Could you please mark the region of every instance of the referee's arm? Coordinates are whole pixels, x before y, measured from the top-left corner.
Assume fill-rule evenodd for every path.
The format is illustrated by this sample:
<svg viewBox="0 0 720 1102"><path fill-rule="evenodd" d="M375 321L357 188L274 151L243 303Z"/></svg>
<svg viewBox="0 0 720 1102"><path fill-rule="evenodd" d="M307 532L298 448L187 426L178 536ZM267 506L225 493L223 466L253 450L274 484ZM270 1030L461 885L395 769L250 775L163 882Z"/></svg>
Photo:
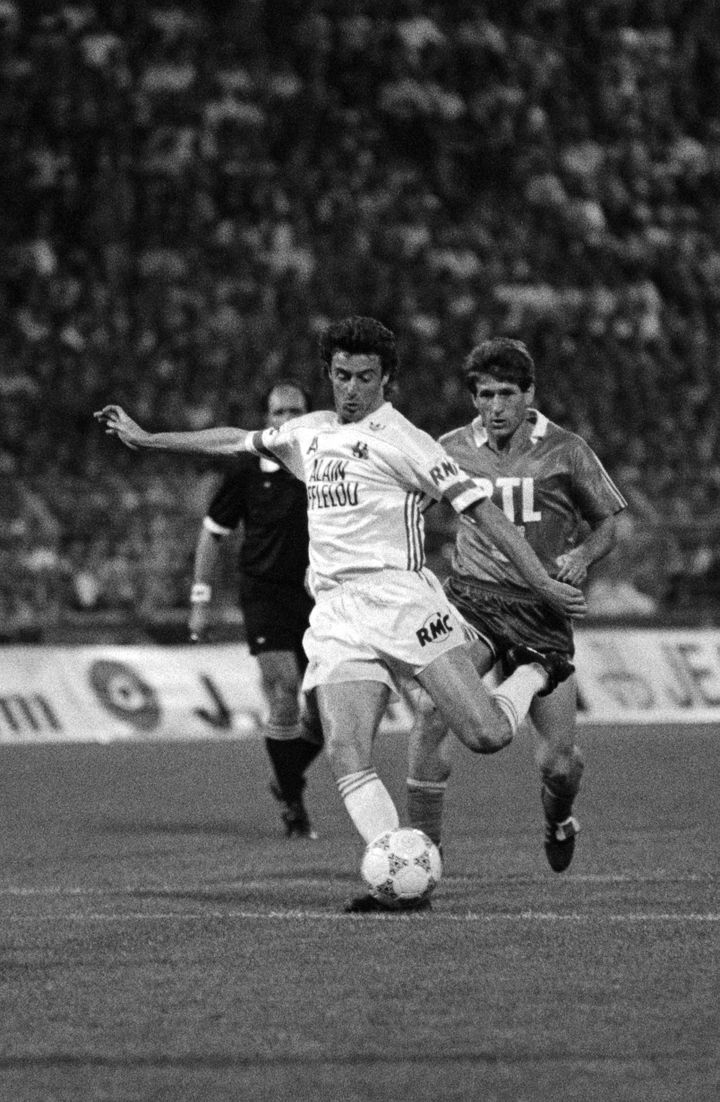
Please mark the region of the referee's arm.
<svg viewBox="0 0 720 1102"><path fill-rule="evenodd" d="M193 578L190 594L190 611L188 623L190 642L200 642L206 634L212 619L212 585L220 551L220 542L228 533L217 526L209 527L206 517L199 531L195 552Z"/></svg>

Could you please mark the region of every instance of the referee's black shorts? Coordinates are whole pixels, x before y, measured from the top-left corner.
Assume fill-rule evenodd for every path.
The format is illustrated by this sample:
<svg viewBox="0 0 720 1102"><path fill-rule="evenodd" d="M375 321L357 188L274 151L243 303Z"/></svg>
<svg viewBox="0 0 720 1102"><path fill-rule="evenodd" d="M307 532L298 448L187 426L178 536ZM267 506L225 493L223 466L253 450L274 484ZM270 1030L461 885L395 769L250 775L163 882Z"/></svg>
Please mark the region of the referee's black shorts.
<svg viewBox="0 0 720 1102"><path fill-rule="evenodd" d="M314 603L303 586L294 586L245 576L240 583L240 603L244 619L247 642L252 655L270 651L290 651L295 653L302 671L308 663L302 647L302 641Z"/></svg>

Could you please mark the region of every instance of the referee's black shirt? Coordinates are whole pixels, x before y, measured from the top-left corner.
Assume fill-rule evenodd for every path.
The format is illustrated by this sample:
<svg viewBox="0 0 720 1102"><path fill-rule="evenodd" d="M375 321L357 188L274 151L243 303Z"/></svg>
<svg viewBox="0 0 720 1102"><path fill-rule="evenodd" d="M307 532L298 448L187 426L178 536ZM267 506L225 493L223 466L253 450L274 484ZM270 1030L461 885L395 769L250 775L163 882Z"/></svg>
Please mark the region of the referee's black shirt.
<svg viewBox="0 0 720 1102"><path fill-rule="evenodd" d="M260 458L250 455L239 456L227 473L212 500L207 512L208 518L223 529L234 530L242 520L244 527L244 534L239 557L239 568L243 576L284 585L303 586L308 560L307 502L305 485L282 468L270 471L262 470Z"/></svg>

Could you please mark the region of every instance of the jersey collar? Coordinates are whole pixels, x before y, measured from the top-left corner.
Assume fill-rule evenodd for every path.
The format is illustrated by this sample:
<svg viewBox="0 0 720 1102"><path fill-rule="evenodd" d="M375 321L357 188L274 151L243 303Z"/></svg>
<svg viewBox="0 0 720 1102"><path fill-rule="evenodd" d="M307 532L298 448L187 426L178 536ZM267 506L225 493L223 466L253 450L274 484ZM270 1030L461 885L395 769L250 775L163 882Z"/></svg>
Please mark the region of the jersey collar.
<svg viewBox="0 0 720 1102"><path fill-rule="evenodd" d="M532 444L543 438L547 433L549 422L547 418L536 409L529 408L526 423L529 429L529 438ZM471 424L472 432L475 443L478 448L488 443L488 436L479 415Z"/></svg>
<svg viewBox="0 0 720 1102"><path fill-rule="evenodd" d="M346 428L366 426L378 428L383 426L383 418L386 418L395 409L389 400L385 400L377 409L372 412L367 414L361 421L346 423L341 422L336 411L334 411L334 418L336 423L339 427ZM370 424L374 422L377 424Z"/></svg>

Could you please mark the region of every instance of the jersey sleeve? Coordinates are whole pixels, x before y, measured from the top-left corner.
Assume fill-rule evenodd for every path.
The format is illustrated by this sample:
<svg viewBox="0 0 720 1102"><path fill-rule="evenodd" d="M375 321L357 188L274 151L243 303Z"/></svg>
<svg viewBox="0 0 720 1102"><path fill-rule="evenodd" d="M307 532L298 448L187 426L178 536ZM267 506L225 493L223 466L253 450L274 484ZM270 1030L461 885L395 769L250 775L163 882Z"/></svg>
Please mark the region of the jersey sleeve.
<svg viewBox="0 0 720 1102"><path fill-rule="evenodd" d="M593 525L624 510L628 506L626 501L591 448L584 441L579 439L576 445L573 468L574 490L580 512L584 520Z"/></svg>
<svg viewBox="0 0 720 1102"><path fill-rule="evenodd" d="M472 477L464 472L442 446L426 433L408 424L402 436L398 462L402 473L434 501L446 500L457 513L461 513L479 501L492 496L493 486L490 480Z"/></svg>
<svg viewBox="0 0 720 1102"><path fill-rule="evenodd" d="M305 476L300 444L300 430L299 419L286 422L279 430L272 427L251 433L245 440L245 450L253 454L277 461L299 480L305 481Z"/></svg>

